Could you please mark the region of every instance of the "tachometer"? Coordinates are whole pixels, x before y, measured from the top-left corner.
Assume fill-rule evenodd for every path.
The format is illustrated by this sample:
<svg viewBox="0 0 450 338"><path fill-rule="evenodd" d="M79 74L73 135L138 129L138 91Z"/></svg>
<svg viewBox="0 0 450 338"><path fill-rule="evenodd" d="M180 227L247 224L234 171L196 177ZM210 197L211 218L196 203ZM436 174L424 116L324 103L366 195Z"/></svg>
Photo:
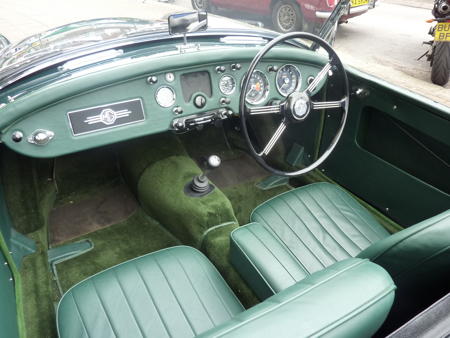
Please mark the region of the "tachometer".
<svg viewBox="0 0 450 338"><path fill-rule="evenodd" d="M246 101L250 104L258 104L262 102L267 98L269 91L269 83L267 78L265 74L258 70L255 70L252 75L250 79L249 84L246 95Z"/></svg>
<svg viewBox="0 0 450 338"><path fill-rule="evenodd" d="M236 87L236 83L234 78L232 76L228 75L224 75L220 78L219 83L219 88L221 92L225 95L229 95L233 93Z"/></svg>
<svg viewBox="0 0 450 338"><path fill-rule="evenodd" d="M279 92L282 96L287 96L299 88L301 84L301 74L296 66L290 64L286 64L279 69L277 73L276 80L276 85Z"/></svg>

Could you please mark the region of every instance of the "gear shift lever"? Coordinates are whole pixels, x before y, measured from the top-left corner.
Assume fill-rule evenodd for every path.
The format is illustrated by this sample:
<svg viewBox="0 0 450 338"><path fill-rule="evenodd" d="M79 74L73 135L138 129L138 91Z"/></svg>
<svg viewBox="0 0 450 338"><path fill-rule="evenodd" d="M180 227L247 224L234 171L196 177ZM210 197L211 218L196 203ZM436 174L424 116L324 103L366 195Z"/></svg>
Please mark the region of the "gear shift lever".
<svg viewBox="0 0 450 338"><path fill-rule="evenodd" d="M205 168L201 174L195 176L190 183L185 186L185 193L190 196L195 197L199 197L204 196L208 194L213 191L214 185L210 184L207 175L212 170L220 166L221 160L219 156L215 155L211 155L206 159L205 164Z"/></svg>

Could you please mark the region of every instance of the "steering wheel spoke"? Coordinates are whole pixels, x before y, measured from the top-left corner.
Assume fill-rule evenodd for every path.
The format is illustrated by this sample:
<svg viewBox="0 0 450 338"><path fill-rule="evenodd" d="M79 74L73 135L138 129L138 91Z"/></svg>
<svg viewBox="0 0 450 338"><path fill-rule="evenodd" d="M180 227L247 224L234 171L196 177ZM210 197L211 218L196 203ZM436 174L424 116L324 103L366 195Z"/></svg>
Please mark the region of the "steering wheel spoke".
<svg viewBox="0 0 450 338"><path fill-rule="evenodd" d="M284 119L280 124L271 138L264 148L258 155L261 156L265 155L266 156L268 155L282 135L286 129L287 125Z"/></svg>
<svg viewBox="0 0 450 338"><path fill-rule="evenodd" d="M252 107L247 107L247 110L248 114L252 116L257 115L278 114L281 114L282 110L282 106L280 105L270 105L272 106Z"/></svg>
<svg viewBox="0 0 450 338"><path fill-rule="evenodd" d="M311 101L311 108L314 110L330 109L339 108L345 108L346 98L341 99L343 100L335 101L315 102Z"/></svg>
<svg viewBox="0 0 450 338"><path fill-rule="evenodd" d="M328 73L332 67L332 66L330 62L328 62L317 75L314 79L309 85L306 89L305 92L307 92L308 95L311 95L317 87L322 80L328 75Z"/></svg>

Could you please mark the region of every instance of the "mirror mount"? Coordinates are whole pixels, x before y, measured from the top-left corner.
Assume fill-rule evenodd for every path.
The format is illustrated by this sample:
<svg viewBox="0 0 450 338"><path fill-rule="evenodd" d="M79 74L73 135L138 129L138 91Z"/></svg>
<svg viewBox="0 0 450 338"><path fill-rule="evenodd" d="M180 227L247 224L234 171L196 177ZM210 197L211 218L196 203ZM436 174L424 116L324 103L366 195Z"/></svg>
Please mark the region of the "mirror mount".
<svg viewBox="0 0 450 338"><path fill-rule="evenodd" d="M179 46L180 52L184 53L187 50L193 47L197 50L199 46L192 46L187 43L187 33L192 33L194 32L206 30L208 25L207 12L202 12L198 12L180 13L169 16L168 20L169 34L172 35L183 34L183 45Z"/></svg>

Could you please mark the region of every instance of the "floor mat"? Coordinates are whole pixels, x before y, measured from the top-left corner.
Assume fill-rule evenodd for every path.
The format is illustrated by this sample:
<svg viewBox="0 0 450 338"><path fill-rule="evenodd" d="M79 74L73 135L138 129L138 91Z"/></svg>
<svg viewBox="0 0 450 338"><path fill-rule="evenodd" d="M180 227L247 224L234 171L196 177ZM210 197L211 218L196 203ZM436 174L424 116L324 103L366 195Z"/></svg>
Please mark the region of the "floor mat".
<svg viewBox="0 0 450 338"><path fill-rule="evenodd" d="M50 243L53 245L58 244L120 222L128 218L137 209L138 205L134 197L126 186L122 184L99 193L92 197L88 198L72 203L63 204L58 206L51 211L49 219Z"/></svg>
<svg viewBox="0 0 450 338"><path fill-rule="evenodd" d="M248 182L223 189L223 192L231 202L237 219L240 225L247 224L249 221L251 212L260 204L276 195L292 189L290 186L286 185L277 187L267 190L261 190L256 185L261 179Z"/></svg>
<svg viewBox="0 0 450 338"><path fill-rule="evenodd" d="M181 244L156 221L148 216L139 208L133 215L126 220L122 222L81 237L76 239L77 240L88 238L94 243L94 248L90 251L76 258L58 264L57 267L58 274L63 291L67 291L70 287L84 279L96 273L130 259L164 248Z"/></svg>
<svg viewBox="0 0 450 338"><path fill-rule="evenodd" d="M208 174L209 179L217 186L221 189L251 181L267 176L269 173L259 165L256 162L250 155L243 153L237 158L228 159L223 161L220 167L213 170Z"/></svg>

